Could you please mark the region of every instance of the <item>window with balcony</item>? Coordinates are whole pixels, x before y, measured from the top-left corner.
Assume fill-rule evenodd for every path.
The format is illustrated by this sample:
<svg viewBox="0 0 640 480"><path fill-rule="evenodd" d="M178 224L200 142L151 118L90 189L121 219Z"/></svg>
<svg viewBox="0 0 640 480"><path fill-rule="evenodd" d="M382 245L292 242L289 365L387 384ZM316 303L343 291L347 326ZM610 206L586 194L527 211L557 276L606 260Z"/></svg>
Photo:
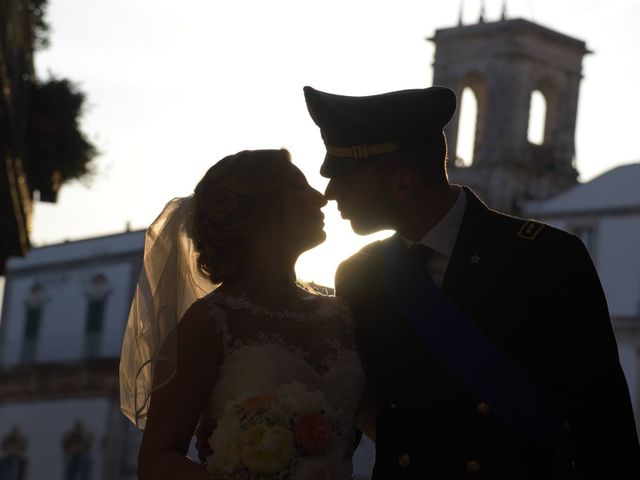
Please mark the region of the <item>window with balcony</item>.
<svg viewBox="0 0 640 480"><path fill-rule="evenodd" d="M25 316L22 351L22 362L27 364L35 361L36 357L38 340L41 328L42 314L44 305L47 299L44 287L40 282L36 282L31 288L27 299L25 303Z"/></svg>
<svg viewBox="0 0 640 480"><path fill-rule="evenodd" d="M98 274L94 276L85 292L87 296L87 313L85 327L85 334L84 353L86 358L94 358L100 356L100 348L104 323L104 318L107 299L110 292L109 283L107 277L103 274Z"/></svg>

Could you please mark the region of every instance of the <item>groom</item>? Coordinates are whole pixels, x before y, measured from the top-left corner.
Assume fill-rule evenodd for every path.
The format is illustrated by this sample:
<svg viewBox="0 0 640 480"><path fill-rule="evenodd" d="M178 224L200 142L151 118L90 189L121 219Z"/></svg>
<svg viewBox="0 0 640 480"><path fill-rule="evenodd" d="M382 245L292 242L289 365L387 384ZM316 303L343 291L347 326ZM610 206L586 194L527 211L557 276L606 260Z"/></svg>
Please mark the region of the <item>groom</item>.
<svg viewBox="0 0 640 480"><path fill-rule="evenodd" d="M629 395L620 365L602 287L587 251L577 237L540 223L507 216L487 208L470 189L449 184L446 171L446 141L443 130L455 111L456 101L453 91L440 87L387 93L368 97L337 96L306 87L304 91L309 112L320 129L327 151L320 173L330 179L326 192L359 235L389 229L397 231L392 238L370 244L340 265L336 277L336 292L352 305L358 344L377 409L376 457L373 480L486 478L511 480L640 478L640 452Z"/></svg>

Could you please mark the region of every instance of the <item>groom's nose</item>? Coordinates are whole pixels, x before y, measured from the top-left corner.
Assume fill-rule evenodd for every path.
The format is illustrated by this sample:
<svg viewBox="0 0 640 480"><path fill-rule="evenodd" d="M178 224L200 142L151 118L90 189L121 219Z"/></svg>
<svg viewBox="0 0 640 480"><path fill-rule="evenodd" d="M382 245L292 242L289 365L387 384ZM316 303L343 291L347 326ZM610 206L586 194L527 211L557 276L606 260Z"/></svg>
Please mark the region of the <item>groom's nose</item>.
<svg viewBox="0 0 640 480"><path fill-rule="evenodd" d="M337 200L336 193L337 188L335 179L331 178L328 183L326 187L324 195L327 200Z"/></svg>

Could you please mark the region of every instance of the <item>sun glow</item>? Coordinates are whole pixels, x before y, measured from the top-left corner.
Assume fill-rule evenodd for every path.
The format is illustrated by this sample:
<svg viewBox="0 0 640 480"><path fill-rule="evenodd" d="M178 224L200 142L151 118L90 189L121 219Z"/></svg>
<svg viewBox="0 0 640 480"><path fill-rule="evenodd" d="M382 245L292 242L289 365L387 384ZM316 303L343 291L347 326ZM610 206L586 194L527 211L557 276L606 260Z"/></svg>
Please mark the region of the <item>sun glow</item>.
<svg viewBox="0 0 640 480"><path fill-rule="evenodd" d="M324 243L305 253L300 257L296 266L296 271L299 279L303 281L312 281L323 286L334 287L334 279L335 271L340 263L358 251L365 245L374 241L390 236L394 232L384 231L365 236L360 236L354 233L350 226L350 222L341 218L334 202L330 202L323 210L325 214L325 231L327 235L327 239Z"/></svg>

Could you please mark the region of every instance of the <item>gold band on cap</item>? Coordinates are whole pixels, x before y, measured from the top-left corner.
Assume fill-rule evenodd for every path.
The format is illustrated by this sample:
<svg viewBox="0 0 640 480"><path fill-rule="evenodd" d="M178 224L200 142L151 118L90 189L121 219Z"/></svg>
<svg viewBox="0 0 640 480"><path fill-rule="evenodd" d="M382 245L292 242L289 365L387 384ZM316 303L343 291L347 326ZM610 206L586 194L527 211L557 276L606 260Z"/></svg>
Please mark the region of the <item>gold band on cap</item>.
<svg viewBox="0 0 640 480"><path fill-rule="evenodd" d="M326 146L327 153L332 156L336 157L360 159L375 155L394 152L400 150L399 144L391 143L383 143L381 144L366 144L354 145L350 147L336 147Z"/></svg>

